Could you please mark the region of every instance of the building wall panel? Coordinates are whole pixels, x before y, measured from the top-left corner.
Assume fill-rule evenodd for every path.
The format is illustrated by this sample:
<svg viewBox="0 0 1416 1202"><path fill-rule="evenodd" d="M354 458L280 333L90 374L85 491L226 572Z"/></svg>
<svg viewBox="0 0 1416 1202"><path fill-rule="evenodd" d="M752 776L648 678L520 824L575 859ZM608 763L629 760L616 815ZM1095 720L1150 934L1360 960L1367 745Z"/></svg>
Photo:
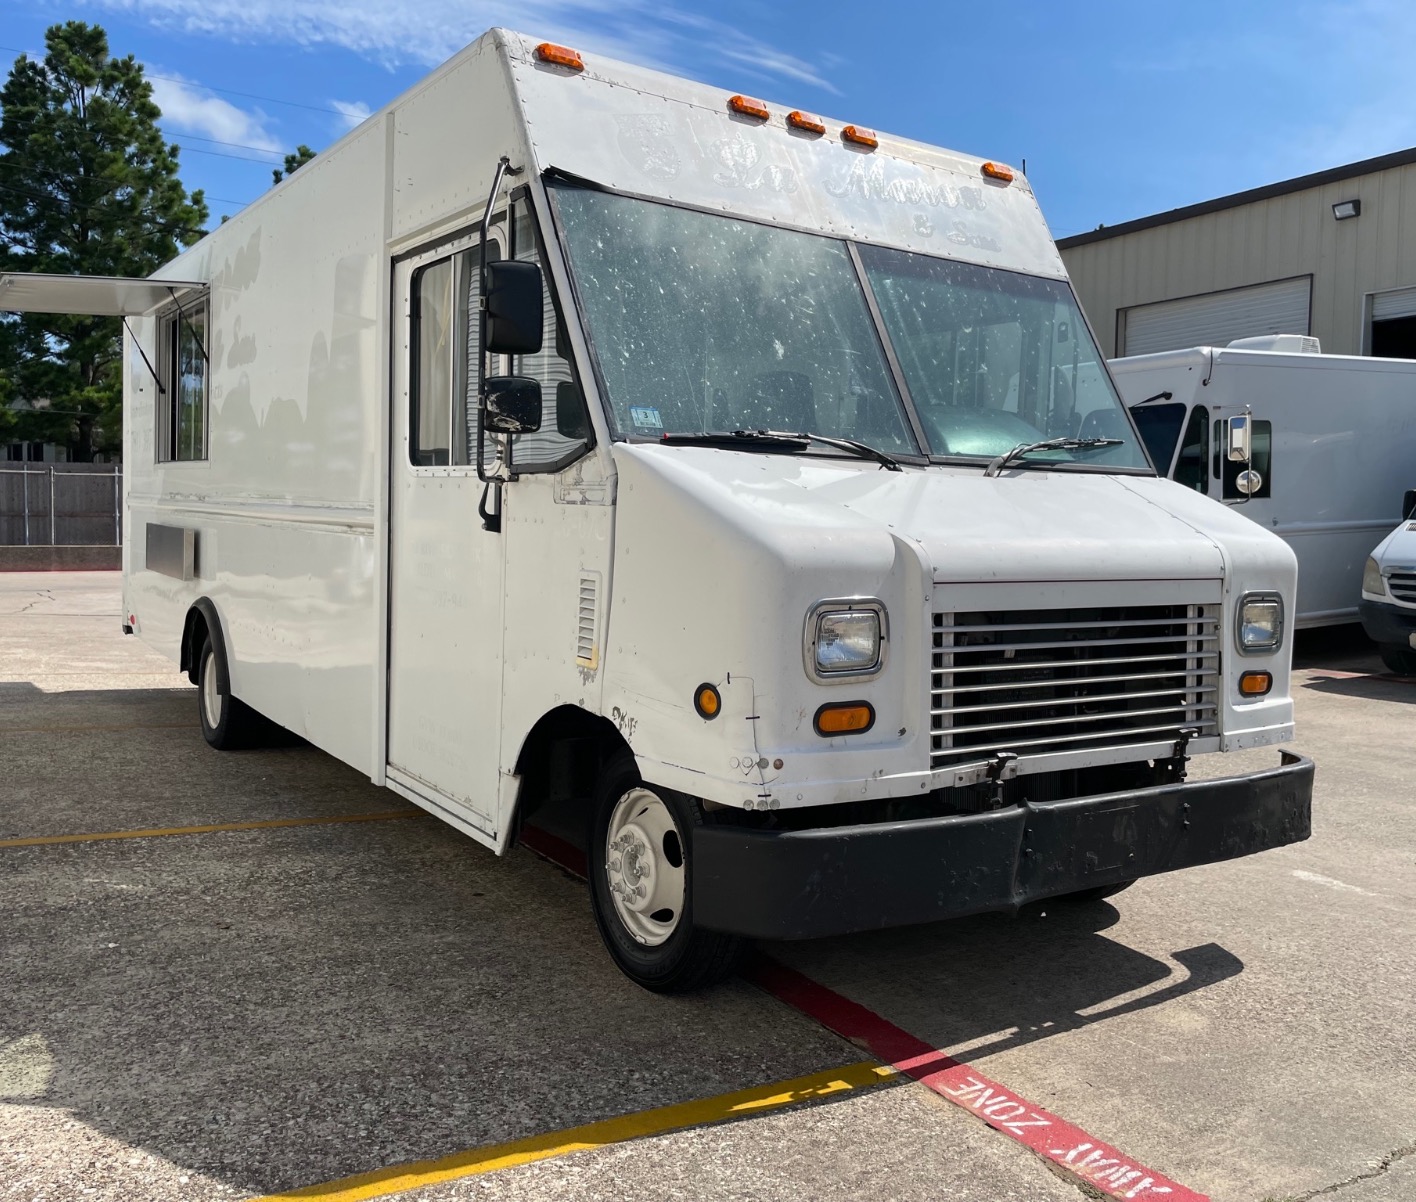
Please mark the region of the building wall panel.
<svg viewBox="0 0 1416 1202"><path fill-rule="evenodd" d="M1416 240L1402 237L1404 232L1416 232L1416 162L1379 170L1091 241L1063 240L1063 259L1107 355L1117 354L1118 311L1140 305L1311 274L1313 278L1311 330L1329 353L1360 354L1365 331L1364 300L1370 292L1416 285ZM1340 222L1331 215L1334 202L1359 198L1363 208L1359 218Z"/></svg>

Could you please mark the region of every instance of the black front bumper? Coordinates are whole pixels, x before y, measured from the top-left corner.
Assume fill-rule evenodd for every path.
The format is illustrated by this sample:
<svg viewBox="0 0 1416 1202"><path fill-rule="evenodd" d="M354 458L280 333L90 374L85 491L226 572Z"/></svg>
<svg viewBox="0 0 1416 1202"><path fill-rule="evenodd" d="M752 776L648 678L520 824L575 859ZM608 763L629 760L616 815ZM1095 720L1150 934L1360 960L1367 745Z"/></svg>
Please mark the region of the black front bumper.
<svg viewBox="0 0 1416 1202"><path fill-rule="evenodd" d="M693 906L695 923L706 928L766 939L801 939L897 926L991 911L1013 911L1028 902L1183 868L1236 858L1309 838L1314 764L1308 759L1283 751L1280 767L1248 776L1181 783L1056 802L1023 804L990 812L902 822L781 832L729 826L702 826L693 831Z"/></svg>
<svg viewBox="0 0 1416 1202"><path fill-rule="evenodd" d="M1379 644L1397 645L1403 648L1411 647L1410 636L1416 633L1416 609L1363 599L1358 606L1360 621L1369 638Z"/></svg>

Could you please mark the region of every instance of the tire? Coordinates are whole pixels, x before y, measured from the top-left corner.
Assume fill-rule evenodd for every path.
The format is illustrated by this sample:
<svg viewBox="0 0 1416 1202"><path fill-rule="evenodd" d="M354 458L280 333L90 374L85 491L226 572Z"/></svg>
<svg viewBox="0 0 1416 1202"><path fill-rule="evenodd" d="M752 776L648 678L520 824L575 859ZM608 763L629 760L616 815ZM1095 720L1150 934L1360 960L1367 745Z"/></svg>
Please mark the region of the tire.
<svg viewBox="0 0 1416 1202"><path fill-rule="evenodd" d="M1416 651L1398 644L1379 644L1379 651L1382 662L1390 672L1399 676L1416 677Z"/></svg>
<svg viewBox="0 0 1416 1202"><path fill-rule="evenodd" d="M692 921L691 830L704 822L698 802L675 793L657 790L643 783L628 755L614 759L602 774L591 819L587 858L592 908L599 933L612 959L623 973L642 988L659 993L684 993L703 989L733 974L747 946L740 937L695 928ZM635 898L634 889L646 890ZM659 908L647 909L657 900Z"/></svg>
<svg viewBox="0 0 1416 1202"><path fill-rule="evenodd" d="M1055 900L1070 904L1089 904L1111 897L1129 888L1137 882L1133 879L1106 886L1100 886L1058 896Z"/></svg>
<svg viewBox="0 0 1416 1202"><path fill-rule="evenodd" d="M260 741L264 720L252 709L230 694L229 686L223 691L220 682L223 674L219 669L217 647L209 636L203 642L198 662L197 697L199 714L203 735L210 746L219 750L236 750L255 746Z"/></svg>

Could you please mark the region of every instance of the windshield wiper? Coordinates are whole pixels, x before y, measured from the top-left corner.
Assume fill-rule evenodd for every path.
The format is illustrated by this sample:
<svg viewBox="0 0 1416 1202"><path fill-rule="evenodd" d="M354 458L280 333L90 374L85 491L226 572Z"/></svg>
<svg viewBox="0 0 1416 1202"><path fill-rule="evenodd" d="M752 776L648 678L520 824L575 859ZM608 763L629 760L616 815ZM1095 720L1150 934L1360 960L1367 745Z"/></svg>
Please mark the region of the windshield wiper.
<svg viewBox="0 0 1416 1202"><path fill-rule="evenodd" d="M1122 445L1124 440L1115 438L1093 437L1084 438L1066 436L1036 442L1019 444L991 461L982 473L986 477L997 476L1004 468L1015 462L1020 462L1027 454L1048 450L1063 450L1074 451L1098 449L1113 446Z"/></svg>
<svg viewBox="0 0 1416 1202"><path fill-rule="evenodd" d="M735 431L666 433L662 437L660 442L670 445L704 445L728 447L749 446L767 449L804 450L813 442L845 450L878 463L886 470L903 471L901 464L885 452L856 440L826 436L808 432L801 433L766 430L733 430Z"/></svg>

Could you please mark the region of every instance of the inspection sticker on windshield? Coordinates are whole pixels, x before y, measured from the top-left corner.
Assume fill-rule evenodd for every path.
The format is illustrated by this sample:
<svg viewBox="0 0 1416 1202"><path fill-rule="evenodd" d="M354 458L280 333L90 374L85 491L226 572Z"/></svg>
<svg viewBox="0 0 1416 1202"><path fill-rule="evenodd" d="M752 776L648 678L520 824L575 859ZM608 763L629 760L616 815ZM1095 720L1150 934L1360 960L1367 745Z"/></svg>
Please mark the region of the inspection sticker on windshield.
<svg viewBox="0 0 1416 1202"><path fill-rule="evenodd" d="M637 427L643 428L662 429L663 425L659 409L652 407L630 407L631 422Z"/></svg>

